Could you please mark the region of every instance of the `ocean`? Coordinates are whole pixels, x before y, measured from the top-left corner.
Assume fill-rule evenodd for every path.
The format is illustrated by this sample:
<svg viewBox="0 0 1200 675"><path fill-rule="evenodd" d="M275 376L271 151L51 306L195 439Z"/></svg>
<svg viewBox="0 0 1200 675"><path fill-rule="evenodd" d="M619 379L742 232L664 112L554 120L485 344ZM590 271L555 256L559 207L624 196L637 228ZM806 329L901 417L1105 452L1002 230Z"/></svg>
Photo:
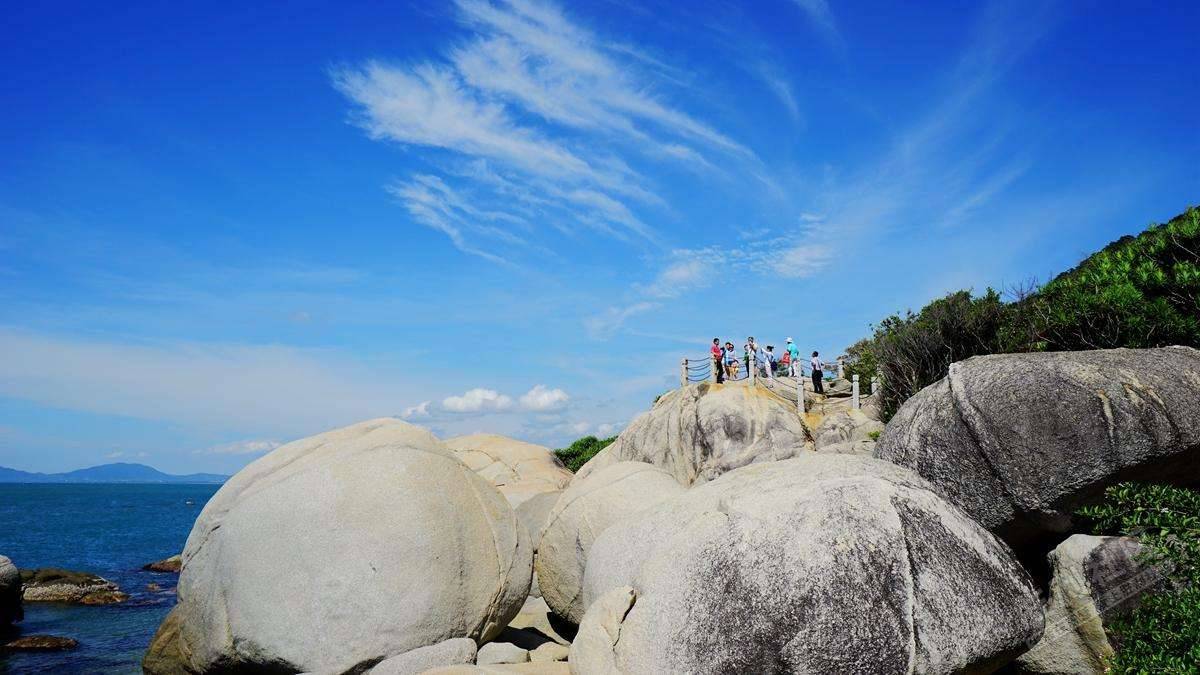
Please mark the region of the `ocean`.
<svg viewBox="0 0 1200 675"><path fill-rule="evenodd" d="M19 568L55 567L95 573L116 583L132 597L122 605L82 606L42 603L25 603L25 620L16 625L21 635L48 634L75 638L80 644L77 650L54 653L27 653L0 655L0 673L125 674L141 672L140 661L159 623L175 603L174 589L178 575L142 571L141 566L181 552L196 516L220 485L150 484L0 484L0 554L10 557ZM149 584L159 584L163 590L151 591Z"/></svg>

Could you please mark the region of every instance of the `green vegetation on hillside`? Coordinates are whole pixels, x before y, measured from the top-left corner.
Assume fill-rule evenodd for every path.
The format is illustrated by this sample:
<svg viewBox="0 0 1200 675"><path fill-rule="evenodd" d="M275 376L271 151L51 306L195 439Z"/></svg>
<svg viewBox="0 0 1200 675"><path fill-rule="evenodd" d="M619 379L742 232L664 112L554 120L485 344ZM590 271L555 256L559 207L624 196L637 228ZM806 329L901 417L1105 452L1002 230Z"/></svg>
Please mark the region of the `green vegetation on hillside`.
<svg viewBox="0 0 1200 675"><path fill-rule="evenodd" d="M599 439L590 435L576 440L566 448L555 450L555 454L566 466L570 471L575 472L600 451L615 441L616 436L604 439Z"/></svg>
<svg viewBox="0 0 1200 675"><path fill-rule="evenodd" d="M945 376L950 363L976 355L1007 352L1060 351L1122 347L1144 348L1171 345L1200 346L1200 209L1192 208L1164 224L1152 226L1138 236L1124 236L1039 288L1020 293L1013 302L1004 302L992 288L977 298L964 289L930 303L919 312L888 316L872 329L874 334L847 349L852 362L848 371L866 381L877 373L884 382L880 411L886 420L914 393Z"/></svg>
<svg viewBox="0 0 1200 675"><path fill-rule="evenodd" d="M1200 492L1176 487L1124 483L1109 488L1101 505L1081 509L1080 514L1089 519L1096 534L1137 536L1145 547L1144 562L1158 566L1169 575L1169 589L1145 597L1135 611L1112 622L1109 628L1116 652L1108 665L1114 673L1155 673L1200 674Z"/></svg>

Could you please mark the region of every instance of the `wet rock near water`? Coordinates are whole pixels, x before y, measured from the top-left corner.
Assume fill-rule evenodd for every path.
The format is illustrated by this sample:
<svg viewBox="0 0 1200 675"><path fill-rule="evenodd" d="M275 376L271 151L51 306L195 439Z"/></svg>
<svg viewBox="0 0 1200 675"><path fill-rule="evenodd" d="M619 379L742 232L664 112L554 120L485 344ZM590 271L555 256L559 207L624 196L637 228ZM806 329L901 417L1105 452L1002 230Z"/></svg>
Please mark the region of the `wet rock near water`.
<svg viewBox="0 0 1200 675"><path fill-rule="evenodd" d="M144 565L142 569L148 571L166 573L180 573L182 566L182 556L178 554L165 559Z"/></svg>
<svg viewBox="0 0 1200 675"><path fill-rule="evenodd" d="M121 591L115 583L91 573L66 570L58 568L20 569L20 578L22 586L22 597L25 602L58 602L91 605L100 605L121 603L129 599L129 595Z"/></svg>
<svg viewBox="0 0 1200 675"><path fill-rule="evenodd" d="M0 629L14 622L22 620L23 615L20 572L10 559L0 554Z"/></svg>
<svg viewBox="0 0 1200 675"><path fill-rule="evenodd" d="M71 650L77 648L79 644L77 640L66 637L46 635L31 635L22 637L0 644L0 653L6 652L43 652Z"/></svg>

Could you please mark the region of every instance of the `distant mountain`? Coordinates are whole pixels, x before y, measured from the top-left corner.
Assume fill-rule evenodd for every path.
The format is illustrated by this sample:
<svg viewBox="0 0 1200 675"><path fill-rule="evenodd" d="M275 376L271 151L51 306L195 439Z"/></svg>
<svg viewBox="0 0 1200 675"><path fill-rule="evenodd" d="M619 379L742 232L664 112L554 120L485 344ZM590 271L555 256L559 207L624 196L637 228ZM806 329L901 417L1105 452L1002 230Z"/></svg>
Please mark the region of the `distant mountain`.
<svg viewBox="0 0 1200 675"><path fill-rule="evenodd" d="M62 473L47 474L21 471L0 466L0 483L222 483L229 478L223 475L202 473L183 475L173 475L164 473L146 465L129 463L113 463Z"/></svg>

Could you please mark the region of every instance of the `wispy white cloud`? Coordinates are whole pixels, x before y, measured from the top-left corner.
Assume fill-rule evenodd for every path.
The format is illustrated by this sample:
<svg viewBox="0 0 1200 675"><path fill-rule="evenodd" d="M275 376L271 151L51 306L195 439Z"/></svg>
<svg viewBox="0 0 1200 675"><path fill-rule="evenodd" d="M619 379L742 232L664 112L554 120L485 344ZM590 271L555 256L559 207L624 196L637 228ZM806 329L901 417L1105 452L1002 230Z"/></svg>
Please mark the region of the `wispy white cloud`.
<svg viewBox="0 0 1200 675"><path fill-rule="evenodd" d="M639 301L628 305L610 307L600 314L586 318L584 322L585 330L592 339L607 340L617 334L631 317L651 311L660 306L657 302Z"/></svg>
<svg viewBox="0 0 1200 675"><path fill-rule="evenodd" d="M804 12L830 46L840 51L845 48L844 42L832 11L827 0L792 0L794 4Z"/></svg>
<svg viewBox="0 0 1200 675"><path fill-rule="evenodd" d="M199 451L202 454L241 455L264 454L282 446L281 442L273 440L253 440L249 439L216 445Z"/></svg>
<svg viewBox="0 0 1200 675"><path fill-rule="evenodd" d="M457 0L456 19L468 36L447 45L442 57L403 65L373 61L332 71L333 85L355 105L354 121L373 138L414 147L442 150L467 160L467 168L448 166L443 155L430 157L441 168L411 176L388 187L416 221L444 234L460 251L499 263L512 263L525 243L538 240L538 225L567 231L579 225L612 237L656 243L661 238L643 210L667 205L648 178L633 165L669 161L691 171L718 172L710 154L751 165L760 162L750 149L659 94L645 69L661 73L667 66L615 41L599 36L567 16L556 4L534 0Z"/></svg>
<svg viewBox="0 0 1200 675"><path fill-rule="evenodd" d="M581 177L594 171L588 163L560 145L513 121L503 104L483 100L451 70L430 64L402 67L386 66L377 62L369 62L360 68L343 68L332 73L335 86L360 107L357 122L375 139L446 149L503 162L535 175Z"/></svg>
<svg viewBox="0 0 1200 675"><path fill-rule="evenodd" d="M780 276L787 278L805 278L813 276L825 269L833 258L833 252L829 246L818 244L803 244L785 248L770 257L768 263L770 269Z"/></svg>
<svg viewBox="0 0 1200 675"><path fill-rule="evenodd" d="M800 122L802 118L801 112L792 83L775 68L764 61L752 70L766 86L769 91L777 98L794 122Z"/></svg>
<svg viewBox="0 0 1200 675"><path fill-rule="evenodd" d="M145 458L149 456L149 453L142 451L137 452L115 451L104 454L105 459L139 458Z"/></svg>
<svg viewBox="0 0 1200 675"><path fill-rule="evenodd" d="M407 420L430 417L430 407L433 401L424 401L420 403L406 408L401 412L401 418Z"/></svg>
<svg viewBox="0 0 1200 675"><path fill-rule="evenodd" d="M710 257L692 257L686 252L676 251L676 255L679 259L671 263L648 285L643 289L646 295L656 298L672 298L692 289L706 287L712 284L714 275L719 271L713 268L714 260Z"/></svg>
<svg viewBox="0 0 1200 675"><path fill-rule="evenodd" d="M74 337L61 337L0 327L0 394L63 409L165 421L196 428L219 428L227 432L289 437L389 414L413 390L422 387L399 373L365 365L339 352L268 345L217 344L190 342L121 343Z"/></svg>

